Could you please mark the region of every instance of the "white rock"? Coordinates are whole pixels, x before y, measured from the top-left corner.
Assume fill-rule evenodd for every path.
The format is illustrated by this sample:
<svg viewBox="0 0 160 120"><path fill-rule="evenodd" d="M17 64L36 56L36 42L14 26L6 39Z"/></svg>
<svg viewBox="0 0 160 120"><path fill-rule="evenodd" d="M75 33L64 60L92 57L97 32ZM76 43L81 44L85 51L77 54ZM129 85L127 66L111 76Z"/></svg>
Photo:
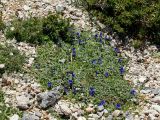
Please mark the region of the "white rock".
<svg viewBox="0 0 160 120"><path fill-rule="evenodd" d="M88 116L97 120L98 120L99 116L96 114L89 114Z"/></svg>
<svg viewBox="0 0 160 120"><path fill-rule="evenodd" d="M147 76L140 76L139 78L139 82L143 83L144 82L145 82L147 78L145 77Z"/></svg>
<svg viewBox="0 0 160 120"><path fill-rule="evenodd" d="M157 96L150 101L160 104L160 96Z"/></svg>
<svg viewBox="0 0 160 120"><path fill-rule="evenodd" d="M121 111L120 110L116 110L111 114L115 117L118 117L121 113Z"/></svg>
<svg viewBox="0 0 160 120"><path fill-rule="evenodd" d="M80 117L79 116L77 120L86 120L86 118L81 116Z"/></svg>
<svg viewBox="0 0 160 120"><path fill-rule="evenodd" d="M48 4L52 2L52 0L42 0L43 2Z"/></svg>
<svg viewBox="0 0 160 120"><path fill-rule="evenodd" d="M10 120L19 120L19 116L16 114L13 115L13 116L8 119Z"/></svg>
<svg viewBox="0 0 160 120"><path fill-rule="evenodd" d="M59 106L62 113L66 115L70 115L72 112L70 108L66 105L64 104L62 104Z"/></svg>
<svg viewBox="0 0 160 120"><path fill-rule="evenodd" d="M25 5L24 4L23 8L26 12L27 11L31 9L29 6Z"/></svg>
<svg viewBox="0 0 160 120"><path fill-rule="evenodd" d="M3 69L5 66L5 64L0 64L0 69Z"/></svg>
<svg viewBox="0 0 160 120"><path fill-rule="evenodd" d="M59 13L61 13L64 9L63 5L59 4L56 6L56 11Z"/></svg>
<svg viewBox="0 0 160 120"><path fill-rule="evenodd" d="M152 105L151 108L152 108L158 112L160 113L160 106L158 105Z"/></svg>

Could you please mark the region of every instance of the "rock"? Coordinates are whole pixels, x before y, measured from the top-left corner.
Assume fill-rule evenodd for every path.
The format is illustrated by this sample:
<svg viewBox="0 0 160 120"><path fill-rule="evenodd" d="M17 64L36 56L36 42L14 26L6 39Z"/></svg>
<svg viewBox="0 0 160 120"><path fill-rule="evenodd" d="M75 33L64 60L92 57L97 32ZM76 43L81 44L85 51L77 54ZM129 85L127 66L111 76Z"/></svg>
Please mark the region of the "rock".
<svg viewBox="0 0 160 120"><path fill-rule="evenodd" d="M113 116L111 115L109 115L106 120L113 120Z"/></svg>
<svg viewBox="0 0 160 120"><path fill-rule="evenodd" d="M152 91L148 89L146 90L141 90L140 92L144 94L150 93Z"/></svg>
<svg viewBox="0 0 160 120"><path fill-rule="evenodd" d="M23 115L22 120L40 120L40 118L39 117L34 115L34 114L24 112Z"/></svg>
<svg viewBox="0 0 160 120"><path fill-rule="evenodd" d="M90 113L94 112L94 108L90 107L87 107L86 110L86 112Z"/></svg>
<svg viewBox="0 0 160 120"><path fill-rule="evenodd" d="M64 64L66 60L65 59L61 59L61 60L58 61L62 63Z"/></svg>
<svg viewBox="0 0 160 120"><path fill-rule="evenodd" d="M41 117L42 115L40 112L36 111L35 114L36 116Z"/></svg>
<svg viewBox="0 0 160 120"><path fill-rule="evenodd" d="M96 114L89 114L88 116L97 120L98 120L99 116Z"/></svg>
<svg viewBox="0 0 160 120"><path fill-rule="evenodd" d="M143 83L147 80L146 76L140 76L139 78L139 82Z"/></svg>
<svg viewBox="0 0 160 120"><path fill-rule="evenodd" d="M155 97L150 101L160 104L160 96L157 96Z"/></svg>
<svg viewBox="0 0 160 120"><path fill-rule="evenodd" d="M5 4L6 2L7 4L7 0L1 0L1 3Z"/></svg>
<svg viewBox="0 0 160 120"><path fill-rule="evenodd" d="M8 119L10 120L19 120L19 116L16 114L13 115L13 116Z"/></svg>
<svg viewBox="0 0 160 120"><path fill-rule="evenodd" d="M134 118L132 114L128 113L127 113L125 117L125 120L134 120Z"/></svg>
<svg viewBox="0 0 160 120"><path fill-rule="evenodd" d="M52 0L42 0L43 2L48 4L52 2Z"/></svg>
<svg viewBox="0 0 160 120"><path fill-rule="evenodd" d="M98 108L98 111L103 111L104 110L104 106L103 105L99 105L101 106L98 106L97 110Z"/></svg>
<svg viewBox="0 0 160 120"><path fill-rule="evenodd" d="M119 110L115 110L112 114L113 117L117 117L121 115L121 111Z"/></svg>
<svg viewBox="0 0 160 120"><path fill-rule="evenodd" d="M25 5L24 4L23 8L26 12L27 11L31 9L29 6Z"/></svg>
<svg viewBox="0 0 160 120"><path fill-rule="evenodd" d="M63 10L64 12L64 6L60 4L59 3L56 7L56 12L61 13L62 13Z"/></svg>
<svg viewBox="0 0 160 120"><path fill-rule="evenodd" d="M101 21L97 21L98 26L102 29L104 29L106 26L103 24L99 22Z"/></svg>
<svg viewBox="0 0 160 120"><path fill-rule="evenodd" d="M0 64L0 69L3 69L5 66L5 64Z"/></svg>
<svg viewBox="0 0 160 120"><path fill-rule="evenodd" d="M78 17L82 17L82 12L78 11L80 12L76 12L75 15Z"/></svg>
<svg viewBox="0 0 160 120"><path fill-rule="evenodd" d="M60 95L59 91L53 91L55 90L47 92L39 93L37 96L37 101L39 106L44 109L50 106L52 106L56 104L57 100L59 100L61 96Z"/></svg>
<svg viewBox="0 0 160 120"><path fill-rule="evenodd" d="M74 20L80 20L80 18L76 16L71 16L71 19Z"/></svg>
<svg viewBox="0 0 160 120"><path fill-rule="evenodd" d="M158 105L152 105L151 108L152 108L158 112L160 113L160 106Z"/></svg>
<svg viewBox="0 0 160 120"><path fill-rule="evenodd" d="M30 101L29 98L30 100L29 95L16 95L17 104L17 108L24 110L28 109L30 105Z"/></svg>
<svg viewBox="0 0 160 120"><path fill-rule="evenodd" d="M69 116L72 112L70 108L64 104L63 104L59 106L61 110L61 111L64 115Z"/></svg>
<svg viewBox="0 0 160 120"><path fill-rule="evenodd" d="M108 114L109 113L108 110L104 109L103 112L104 114Z"/></svg>
<svg viewBox="0 0 160 120"><path fill-rule="evenodd" d="M155 95L160 95L160 88L155 88L157 89L152 90L152 93Z"/></svg>
<svg viewBox="0 0 160 120"><path fill-rule="evenodd" d="M80 116L80 118L79 116L77 120L88 120L84 117Z"/></svg>

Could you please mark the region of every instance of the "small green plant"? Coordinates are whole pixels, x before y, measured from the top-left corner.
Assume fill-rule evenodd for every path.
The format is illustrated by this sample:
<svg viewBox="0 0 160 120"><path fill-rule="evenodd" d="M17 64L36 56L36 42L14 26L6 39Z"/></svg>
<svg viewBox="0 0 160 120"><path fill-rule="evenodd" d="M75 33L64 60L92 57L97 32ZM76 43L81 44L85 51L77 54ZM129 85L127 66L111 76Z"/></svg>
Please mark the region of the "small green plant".
<svg viewBox="0 0 160 120"><path fill-rule="evenodd" d="M143 43L141 40L133 40L132 42L132 46L137 49L141 47L142 47Z"/></svg>
<svg viewBox="0 0 160 120"><path fill-rule="evenodd" d="M7 107L5 104L4 98L4 94L0 89L0 119L3 120L8 120L10 116L15 115L13 114L18 114L20 118L21 116L22 118L22 112L16 109L17 108Z"/></svg>
<svg viewBox="0 0 160 120"><path fill-rule="evenodd" d="M67 20L63 19L60 15L52 15L50 14L46 17L41 18L35 17L31 17L30 19L24 20L17 19L17 20L12 21L12 25L11 26L7 28L6 33L6 37L11 39L14 38L18 41L25 41L31 43L37 44L41 44L46 42L48 41L52 41L56 43L58 43L62 41L68 42L72 42L72 39L68 39L71 37L69 33L69 29L73 27L70 23L68 18Z"/></svg>
<svg viewBox="0 0 160 120"><path fill-rule="evenodd" d="M120 36L125 37L126 35L132 38L139 39L142 41L147 41L145 40L155 43L160 44L160 28L159 30L160 24L160 19L159 15L160 11L160 1L142 0L125 0L121 1L117 0L99 0L101 1L93 0L76 0L76 3L81 5L86 8L86 10L90 13L91 17L91 18L95 17L99 20L104 24L105 24L107 28L112 28L110 32L116 31Z"/></svg>
<svg viewBox="0 0 160 120"><path fill-rule="evenodd" d="M112 48L109 44L109 40L102 37L102 33L99 35L97 34L94 36L87 32L83 32L81 36L80 33L76 33L77 37L74 39L74 43L72 45L64 43L61 44L61 48L57 46L52 43L45 44L38 47L37 48L38 55L33 66L32 72L42 85L45 89L55 86L63 86L64 90L63 93L65 98L73 98L82 101L86 103L91 102L98 104L102 99L107 103L107 107L111 108L111 110L115 109L115 105L118 103L125 106L125 103L130 100L134 96L130 92L132 87L127 81L123 80L123 75L125 71L123 66L124 66L127 60L120 58L119 54L119 50L116 48Z"/></svg>
<svg viewBox="0 0 160 120"><path fill-rule="evenodd" d="M0 71L1 76L5 71L9 73L15 71L19 71L21 70L23 65L25 61L25 56L21 54L20 53L18 50L11 46L7 45L0 45L0 64L4 64L5 66L4 71Z"/></svg>

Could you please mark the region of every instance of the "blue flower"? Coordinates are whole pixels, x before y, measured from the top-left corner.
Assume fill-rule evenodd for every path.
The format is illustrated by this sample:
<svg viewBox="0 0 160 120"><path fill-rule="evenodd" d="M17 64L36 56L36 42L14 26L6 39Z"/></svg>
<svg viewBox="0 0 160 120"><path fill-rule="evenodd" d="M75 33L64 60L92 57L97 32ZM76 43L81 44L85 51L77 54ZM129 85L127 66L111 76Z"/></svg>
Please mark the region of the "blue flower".
<svg viewBox="0 0 160 120"><path fill-rule="evenodd" d="M99 58L98 61L99 64L102 64L102 58Z"/></svg>
<svg viewBox="0 0 160 120"><path fill-rule="evenodd" d="M100 36L101 39L102 37L102 33L101 31L99 36Z"/></svg>
<svg viewBox="0 0 160 120"><path fill-rule="evenodd" d="M95 65L96 64L96 60L94 60L96 59L92 60L92 64Z"/></svg>
<svg viewBox="0 0 160 120"><path fill-rule="evenodd" d="M82 40L78 40L78 44L80 45L84 42Z"/></svg>
<svg viewBox="0 0 160 120"><path fill-rule="evenodd" d="M116 108L119 109L121 108L121 105L120 104L116 104Z"/></svg>
<svg viewBox="0 0 160 120"><path fill-rule="evenodd" d="M71 88L73 84L73 80L68 80L68 83Z"/></svg>
<svg viewBox="0 0 160 120"><path fill-rule="evenodd" d="M77 36L80 37L80 33L78 32L77 31Z"/></svg>
<svg viewBox="0 0 160 120"><path fill-rule="evenodd" d="M97 105L100 106L105 105L106 101L105 103L105 100L103 100Z"/></svg>
<svg viewBox="0 0 160 120"><path fill-rule="evenodd" d="M72 74L72 78L76 77L75 76L75 73L74 72L70 73Z"/></svg>
<svg viewBox="0 0 160 120"><path fill-rule="evenodd" d="M98 34L95 34L95 38L98 38Z"/></svg>
<svg viewBox="0 0 160 120"><path fill-rule="evenodd" d="M120 50L118 48L114 48L114 50L116 53L120 53Z"/></svg>
<svg viewBox="0 0 160 120"><path fill-rule="evenodd" d="M105 74L105 77L109 77L109 73L107 71Z"/></svg>
<svg viewBox="0 0 160 120"><path fill-rule="evenodd" d="M135 95L136 93L136 92L133 88L130 92L130 94Z"/></svg>
<svg viewBox="0 0 160 120"><path fill-rule="evenodd" d="M89 92L90 96L94 96L95 92L95 89L92 87L90 87Z"/></svg>
<svg viewBox="0 0 160 120"><path fill-rule="evenodd" d="M109 36L107 34L105 37L105 40L109 40Z"/></svg>
<svg viewBox="0 0 160 120"><path fill-rule="evenodd" d="M96 72L96 76L98 76L99 72L97 70Z"/></svg>
<svg viewBox="0 0 160 120"><path fill-rule="evenodd" d="M72 50L72 56L75 57L76 55L76 49L74 47Z"/></svg>
<svg viewBox="0 0 160 120"><path fill-rule="evenodd" d="M52 87L52 83L50 82L47 83L49 89L50 88Z"/></svg>
<svg viewBox="0 0 160 120"><path fill-rule="evenodd" d="M120 67L120 74L122 75L125 71L123 67Z"/></svg>
<svg viewBox="0 0 160 120"><path fill-rule="evenodd" d="M122 61L121 57L120 59L119 57L118 62L121 63Z"/></svg>
<svg viewBox="0 0 160 120"><path fill-rule="evenodd" d="M103 42L101 37L100 40L101 45Z"/></svg>

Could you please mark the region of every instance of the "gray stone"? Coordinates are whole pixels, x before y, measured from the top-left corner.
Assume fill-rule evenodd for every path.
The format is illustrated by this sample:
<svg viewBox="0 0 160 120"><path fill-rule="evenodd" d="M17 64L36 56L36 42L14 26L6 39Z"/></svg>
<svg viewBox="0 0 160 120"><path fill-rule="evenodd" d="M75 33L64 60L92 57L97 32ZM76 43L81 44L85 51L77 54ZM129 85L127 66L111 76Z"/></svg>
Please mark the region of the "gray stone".
<svg viewBox="0 0 160 120"><path fill-rule="evenodd" d="M117 117L120 116L121 112L120 110L115 110L112 114L113 117Z"/></svg>
<svg viewBox="0 0 160 120"><path fill-rule="evenodd" d="M28 94L26 95L22 94L24 95L16 95L17 104L17 108L24 110L28 109L30 105L29 95Z"/></svg>
<svg viewBox="0 0 160 120"><path fill-rule="evenodd" d="M98 111L103 111L104 110L104 106L102 105L101 105L97 107Z"/></svg>
<svg viewBox="0 0 160 120"><path fill-rule="evenodd" d="M113 120L113 116L111 115L109 115L106 120Z"/></svg>
<svg viewBox="0 0 160 120"><path fill-rule="evenodd" d="M40 93L37 95L37 101L39 106L44 109L50 106L52 106L56 104L57 102L57 100L59 100L61 96L59 90L58 92L59 88L57 91L57 88L53 89L52 91Z"/></svg>
<svg viewBox="0 0 160 120"><path fill-rule="evenodd" d="M81 116L80 117L79 116L77 120L86 120L86 118Z"/></svg>
<svg viewBox="0 0 160 120"><path fill-rule="evenodd" d="M74 20L80 20L80 18L76 16L71 16L71 19Z"/></svg>
<svg viewBox="0 0 160 120"><path fill-rule="evenodd" d="M158 105L152 105L151 107L155 110L160 113L160 106Z"/></svg>
<svg viewBox="0 0 160 120"><path fill-rule="evenodd" d="M128 113L126 113L125 120L134 120L134 116L132 114Z"/></svg>
<svg viewBox="0 0 160 120"><path fill-rule="evenodd" d="M56 7L56 12L61 13L63 10L64 12L64 6L60 4L59 3Z"/></svg>
<svg viewBox="0 0 160 120"><path fill-rule="evenodd" d="M160 88L159 88L152 90L152 93L155 95L160 95Z"/></svg>
<svg viewBox="0 0 160 120"><path fill-rule="evenodd" d="M15 114L8 119L10 120L19 120L19 116L16 114Z"/></svg>
<svg viewBox="0 0 160 120"><path fill-rule="evenodd" d="M24 112L23 115L22 120L39 120L41 119L37 116L33 115L34 114Z"/></svg>
<svg viewBox="0 0 160 120"><path fill-rule="evenodd" d="M97 120L100 116L99 116L96 114L89 114L88 116Z"/></svg>
<svg viewBox="0 0 160 120"><path fill-rule="evenodd" d="M42 0L43 2L48 4L52 2L52 0Z"/></svg>
<svg viewBox="0 0 160 120"><path fill-rule="evenodd" d="M157 96L155 97L150 101L160 104L160 96Z"/></svg>

